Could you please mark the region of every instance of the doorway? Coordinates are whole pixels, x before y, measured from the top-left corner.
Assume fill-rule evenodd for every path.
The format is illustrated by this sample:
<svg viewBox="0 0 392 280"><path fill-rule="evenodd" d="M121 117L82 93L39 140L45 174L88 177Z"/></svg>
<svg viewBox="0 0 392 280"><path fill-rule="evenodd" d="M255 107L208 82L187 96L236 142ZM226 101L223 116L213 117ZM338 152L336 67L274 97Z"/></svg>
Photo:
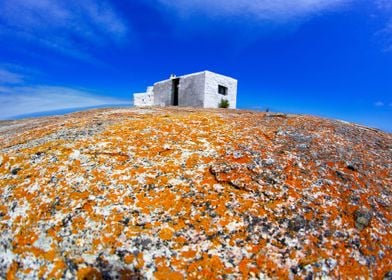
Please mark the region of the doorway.
<svg viewBox="0 0 392 280"><path fill-rule="evenodd" d="M179 101L178 103L179 88L180 78L174 78L176 79L172 79L172 105L174 106L178 106Z"/></svg>

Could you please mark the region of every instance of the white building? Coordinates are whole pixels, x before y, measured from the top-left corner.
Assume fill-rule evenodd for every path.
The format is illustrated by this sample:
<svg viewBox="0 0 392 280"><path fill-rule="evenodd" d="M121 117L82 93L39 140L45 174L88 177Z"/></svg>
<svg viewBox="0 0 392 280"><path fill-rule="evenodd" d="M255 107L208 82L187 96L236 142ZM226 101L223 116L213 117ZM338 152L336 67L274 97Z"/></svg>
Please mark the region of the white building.
<svg viewBox="0 0 392 280"><path fill-rule="evenodd" d="M147 88L146 93L134 93L134 106L151 106L155 105L160 106L184 106L210 108L218 108L222 99L229 101L229 108L236 108L237 86L237 80L226 76L207 71L195 73L177 77L173 75L167 80L161 81L156 83L152 86Z"/></svg>

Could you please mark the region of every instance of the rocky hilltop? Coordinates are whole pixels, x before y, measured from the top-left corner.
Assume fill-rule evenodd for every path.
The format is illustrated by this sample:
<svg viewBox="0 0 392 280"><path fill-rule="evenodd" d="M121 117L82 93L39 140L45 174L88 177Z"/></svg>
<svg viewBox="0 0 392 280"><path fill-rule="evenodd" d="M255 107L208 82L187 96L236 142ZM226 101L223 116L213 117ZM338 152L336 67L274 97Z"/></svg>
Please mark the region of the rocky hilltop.
<svg viewBox="0 0 392 280"><path fill-rule="evenodd" d="M392 134L340 121L327 120L315 117L230 110L209 110L185 108L147 108L143 109L106 109L86 111L63 116L0 122L0 278L63 278L67 279L150 278L160 279L263 278L305 278L322 277L392 279Z"/></svg>

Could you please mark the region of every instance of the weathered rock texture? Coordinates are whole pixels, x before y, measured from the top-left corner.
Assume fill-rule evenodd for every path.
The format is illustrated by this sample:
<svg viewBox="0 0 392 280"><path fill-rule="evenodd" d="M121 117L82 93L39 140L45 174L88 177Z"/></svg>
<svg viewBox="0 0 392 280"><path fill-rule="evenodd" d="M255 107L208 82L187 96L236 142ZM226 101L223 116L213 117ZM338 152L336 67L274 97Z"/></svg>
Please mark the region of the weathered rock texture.
<svg viewBox="0 0 392 280"><path fill-rule="evenodd" d="M45 278L122 277L167 279L272 277L277 278L315 277L352 278L359 276L378 279L391 275L392 265L392 175L392 135L356 125L313 117L225 110L157 109L111 109L87 111L60 117L50 117L0 123L0 278Z"/></svg>

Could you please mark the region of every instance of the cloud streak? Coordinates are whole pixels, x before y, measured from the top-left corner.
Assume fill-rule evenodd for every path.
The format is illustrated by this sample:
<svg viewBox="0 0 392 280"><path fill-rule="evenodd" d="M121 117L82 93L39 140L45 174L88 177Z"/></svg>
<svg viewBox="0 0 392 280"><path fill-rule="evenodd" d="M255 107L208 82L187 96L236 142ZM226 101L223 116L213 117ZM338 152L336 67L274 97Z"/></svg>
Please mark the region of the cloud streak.
<svg viewBox="0 0 392 280"><path fill-rule="evenodd" d="M227 17L245 17L250 20L281 22L293 20L315 15L318 13L336 8L350 1L348 0L299 0L295 1L289 0L217 0L213 1L207 0L193 0L195 1L181 0L174 1L170 0L159 0L160 3L176 10L183 17L200 14L218 18Z"/></svg>
<svg viewBox="0 0 392 280"><path fill-rule="evenodd" d="M378 0L375 2L376 6L381 13L385 15L386 19L386 22L384 27L376 33L376 37L381 40L381 41L384 46L384 51L388 52L392 52L392 2L389 0Z"/></svg>
<svg viewBox="0 0 392 280"><path fill-rule="evenodd" d="M382 40L383 45L385 46L384 49L387 52L391 52L392 50L392 16L391 18L383 29L378 32L377 34Z"/></svg>
<svg viewBox="0 0 392 280"><path fill-rule="evenodd" d="M118 104L130 105L130 101L101 95L88 90L81 90L70 87L34 84L29 86L26 81L32 77L8 69L4 67L0 69L0 119L8 119L20 115L49 111L65 109L88 107L107 105L120 105ZM13 68L19 68L14 65Z"/></svg>
<svg viewBox="0 0 392 280"><path fill-rule="evenodd" d="M54 86L44 86L39 85L35 86L7 87L0 87L0 102L1 106L0 115L0 119L8 119L19 115L56 110L97 106L106 105L130 104L130 102L122 99L101 96L90 92L71 88Z"/></svg>
<svg viewBox="0 0 392 280"><path fill-rule="evenodd" d="M0 85L3 84L18 84L23 82L24 80L24 79L23 75L16 73L14 73L8 70L4 69L0 69Z"/></svg>
<svg viewBox="0 0 392 280"><path fill-rule="evenodd" d="M24 40L62 53L71 56L79 58L88 58L88 45L94 45L94 47L106 45L110 43L118 44L126 40L129 29L124 21L118 14L109 2L105 1L88 0L78 1L44 0L4 0L0 2L0 31L3 35Z"/></svg>

